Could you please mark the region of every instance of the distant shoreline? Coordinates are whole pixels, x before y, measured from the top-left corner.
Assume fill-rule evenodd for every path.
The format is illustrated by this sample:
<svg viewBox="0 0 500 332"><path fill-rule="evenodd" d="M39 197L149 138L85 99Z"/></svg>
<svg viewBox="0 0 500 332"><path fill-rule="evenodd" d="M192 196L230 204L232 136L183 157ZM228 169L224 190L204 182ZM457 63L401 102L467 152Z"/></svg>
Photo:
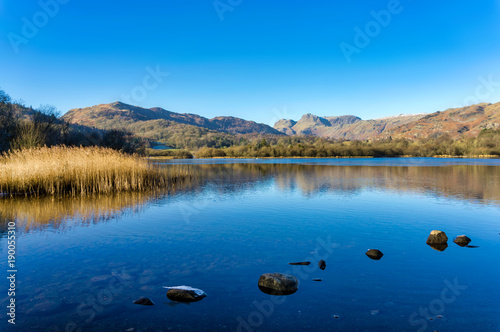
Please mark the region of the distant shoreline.
<svg viewBox="0 0 500 332"><path fill-rule="evenodd" d="M276 157L230 157L226 156L220 157L205 157L183 158L178 158L170 156L162 157L144 157L147 159L162 159L166 160L181 159L366 159L395 158L437 158L450 159L454 158L465 159L500 159L500 156L496 155L477 155L463 156L441 155L437 155L430 157L420 157L405 155L401 156L395 156L389 157L385 156L381 157L367 156L342 156L320 157L299 157L295 156L291 157L282 157L284 156Z"/></svg>

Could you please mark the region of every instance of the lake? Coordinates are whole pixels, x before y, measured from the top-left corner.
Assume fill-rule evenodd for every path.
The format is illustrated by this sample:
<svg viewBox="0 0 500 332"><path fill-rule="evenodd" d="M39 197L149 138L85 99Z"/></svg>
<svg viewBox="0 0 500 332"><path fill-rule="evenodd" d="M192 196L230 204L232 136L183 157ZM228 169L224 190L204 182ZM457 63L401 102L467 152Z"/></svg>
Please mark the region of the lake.
<svg viewBox="0 0 500 332"><path fill-rule="evenodd" d="M16 329L10 327L3 312L1 324L11 330L68 331L318 331L500 331L500 266L500 160L416 158L375 159L213 159L164 161L161 166L187 168L197 176L170 193L137 193L73 199L0 200L1 263L7 276L7 223L15 220L17 233ZM298 291L292 295L274 296L261 292L257 285L260 274L275 272L293 274L299 281ZM209 295L199 302L187 304L169 301L163 286L186 285L202 289ZM448 236L448 247L442 252L425 244L431 230L443 230ZM452 242L455 237L463 234L471 238L473 247L461 247ZM4 278L0 299L4 311L8 303L8 281ZM379 260L372 260L364 254L369 249L379 249L385 255ZM131 303L141 297L149 297L156 305L142 306ZM289 262L311 261L309 266L291 266ZM318 268L319 259L327 261L325 271Z"/></svg>

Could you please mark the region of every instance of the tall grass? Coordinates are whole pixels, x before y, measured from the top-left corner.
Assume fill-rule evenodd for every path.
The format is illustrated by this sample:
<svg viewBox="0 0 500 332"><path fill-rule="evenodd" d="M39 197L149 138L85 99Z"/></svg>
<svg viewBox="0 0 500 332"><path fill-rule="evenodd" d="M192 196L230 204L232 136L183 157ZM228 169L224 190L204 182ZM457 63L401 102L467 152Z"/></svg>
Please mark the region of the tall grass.
<svg viewBox="0 0 500 332"><path fill-rule="evenodd" d="M90 147L91 148L57 146L49 148L45 147L36 149L17 150L4 153L0 158L0 194L12 196L16 195L35 196L49 195L56 196L68 195L75 196L83 196L97 194L107 194L126 191L144 191L165 188L188 177L188 173L178 169L172 170L152 165L147 161L138 157L121 153L108 148Z"/></svg>

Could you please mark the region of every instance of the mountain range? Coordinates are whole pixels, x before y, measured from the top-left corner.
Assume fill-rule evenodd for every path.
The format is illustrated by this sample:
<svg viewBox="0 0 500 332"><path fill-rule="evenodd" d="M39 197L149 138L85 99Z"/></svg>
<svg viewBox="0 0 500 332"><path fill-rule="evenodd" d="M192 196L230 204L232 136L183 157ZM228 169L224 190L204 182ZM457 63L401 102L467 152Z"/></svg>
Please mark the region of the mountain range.
<svg viewBox="0 0 500 332"><path fill-rule="evenodd" d="M267 135L310 135L328 138L350 140L359 140L393 138L417 139L433 135L445 133L454 138L462 136L477 136L482 129L500 128L500 103L491 104L483 103L460 108L455 108L428 114L399 115L370 120L364 120L354 115L330 116L318 116L310 113L303 115L300 120L282 119L275 123L274 128L264 124L228 116L221 116L210 119L194 114L172 112L159 107L145 108L130 105L120 102L116 102L109 104L102 104L94 106L69 110L62 118L70 123L103 129L125 129L141 137L158 140L165 140L171 136L173 131L178 136L203 137L210 135L218 140L222 140L230 138L234 140L235 136L248 134Z"/></svg>
<svg viewBox="0 0 500 332"><path fill-rule="evenodd" d="M482 103L475 105L427 114L400 115L371 120L363 120L358 117L351 115L337 116L333 117L329 116L321 117L307 113L298 121L282 119L275 124L274 128L288 135L313 135L327 138L351 140L381 139L390 137L395 138L416 139L444 133L456 138L462 135L469 136L477 136L482 129L500 128L500 103L492 104Z"/></svg>
<svg viewBox="0 0 500 332"><path fill-rule="evenodd" d="M355 115L333 116L320 117L312 114L306 114L298 121L289 120L283 119L278 121L274 126L274 128L288 135L311 135L329 138L351 140L362 140L374 138L387 131L418 120L425 116L425 114L409 115L401 115L372 120L363 120Z"/></svg>
<svg viewBox="0 0 500 332"><path fill-rule="evenodd" d="M264 134L283 135L279 131L267 125L234 117L226 116L221 116L210 119L194 114L172 112L159 107L156 107L148 109L119 102L115 102L110 104L102 104L90 107L74 109L67 112L63 117L67 122L105 129L119 129L125 124L137 122L144 122L156 120L165 120L181 124L203 128L215 131L233 134L242 134L257 133Z"/></svg>

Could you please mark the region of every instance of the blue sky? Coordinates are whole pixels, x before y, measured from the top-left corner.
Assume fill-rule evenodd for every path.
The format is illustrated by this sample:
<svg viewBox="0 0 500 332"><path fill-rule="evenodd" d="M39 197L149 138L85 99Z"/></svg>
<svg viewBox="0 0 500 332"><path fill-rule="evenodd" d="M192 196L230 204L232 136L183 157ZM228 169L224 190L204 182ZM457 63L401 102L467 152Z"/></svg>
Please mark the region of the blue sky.
<svg viewBox="0 0 500 332"><path fill-rule="evenodd" d="M172 111L196 113L208 117L231 115L269 124L282 117L298 120L302 114L333 115L354 114L366 119L406 113L432 112L479 102L500 102L500 0L462 1L391 0L387 1L337 1L297 0L279 3L261 0L174 0L166 1L22 0L0 0L0 88L29 105L53 104L61 111L119 100L144 107L160 106Z"/></svg>

